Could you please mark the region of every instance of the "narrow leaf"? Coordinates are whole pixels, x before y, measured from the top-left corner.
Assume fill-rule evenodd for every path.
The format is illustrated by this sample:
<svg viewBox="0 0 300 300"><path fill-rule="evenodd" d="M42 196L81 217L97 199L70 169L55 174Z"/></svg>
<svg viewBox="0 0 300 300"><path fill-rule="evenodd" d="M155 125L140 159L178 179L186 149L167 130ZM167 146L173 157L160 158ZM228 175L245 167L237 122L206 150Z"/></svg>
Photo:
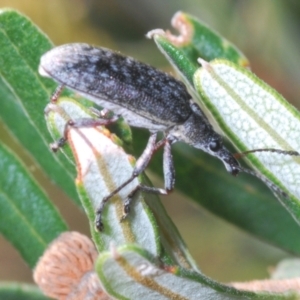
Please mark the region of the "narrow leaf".
<svg viewBox="0 0 300 300"><path fill-rule="evenodd" d="M180 34L177 38L178 41L177 46L181 47L190 58L190 60L196 61L199 56L206 60L210 61L216 58L222 58L228 60L245 67L245 66L249 65L249 61L241 51L234 45L215 31L195 17L191 15L181 12L177 12L172 19L172 26L178 30ZM194 53L192 56L193 51L190 49L194 49Z"/></svg>
<svg viewBox="0 0 300 300"><path fill-rule="evenodd" d="M175 299L181 300L190 299L215 299L266 299L295 299L289 296L270 294L257 294L239 291L228 286L222 285L198 273L188 271L175 267L157 265L152 257L145 250L135 246L128 245L118 248L111 247L110 252L101 253L98 258L96 265L96 270L106 291L110 294L118 299Z"/></svg>
<svg viewBox="0 0 300 300"><path fill-rule="evenodd" d="M35 286L27 284L22 284L10 282L3 282L1 283L0 284L0 299L11 300L16 300L20 299L25 300L49 300L51 299L43 295L41 291Z"/></svg>
<svg viewBox="0 0 300 300"><path fill-rule="evenodd" d="M159 49L166 57L172 65L189 85L192 90L193 88L193 75L198 68L197 59L200 57L208 61L218 58L223 58L234 62L243 66L249 65L247 58L243 55L241 51L223 37L195 17L191 15L181 12L177 12L173 17L171 21L173 27L178 30L179 34L177 37L169 32L171 31L164 31L160 29L151 30L147 35L149 38L153 38Z"/></svg>
<svg viewBox="0 0 300 300"><path fill-rule="evenodd" d="M53 240L57 235L66 229L66 226L58 212L21 163L14 155L0 144L0 208L0 230L7 240L11 242L31 268L33 268L38 259L42 254L49 242Z"/></svg>
<svg viewBox="0 0 300 300"><path fill-rule="evenodd" d="M274 90L249 71L225 60L217 60L211 63L202 62L203 67L195 73L195 86L222 129L240 151L269 148L296 151L300 149L300 114L295 108L288 104L286 100ZM268 178L289 192L290 197L279 197L283 204L293 216L300 225L300 170L299 157L267 152L259 152L248 156L249 162Z"/></svg>
<svg viewBox="0 0 300 300"><path fill-rule="evenodd" d="M52 47L51 43L45 35L26 18L17 12L10 10L1 10L0 15L0 96L1 105L0 116L9 129L23 146L33 157L49 177L58 185L73 199L79 203L78 197L73 183L71 174L74 174L74 167L58 157L53 155L48 146L50 139L44 120L43 113L44 108L47 103L54 86L52 83L41 78L37 72L40 56Z"/></svg>

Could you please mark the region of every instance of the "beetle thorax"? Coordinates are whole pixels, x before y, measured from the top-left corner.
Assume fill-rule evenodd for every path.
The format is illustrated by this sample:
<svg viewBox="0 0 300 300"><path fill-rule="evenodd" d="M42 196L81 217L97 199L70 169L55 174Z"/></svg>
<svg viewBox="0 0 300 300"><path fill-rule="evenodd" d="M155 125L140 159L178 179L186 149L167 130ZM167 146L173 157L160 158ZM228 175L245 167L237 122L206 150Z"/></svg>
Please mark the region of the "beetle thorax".
<svg viewBox="0 0 300 300"><path fill-rule="evenodd" d="M212 127L208 122L206 118L202 118L198 115L192 112L188 119L182 124L174 126L169 133L175 139L191 145L199 149L205 150L205 145L208 141L211 135L215 133Z"/></svg>

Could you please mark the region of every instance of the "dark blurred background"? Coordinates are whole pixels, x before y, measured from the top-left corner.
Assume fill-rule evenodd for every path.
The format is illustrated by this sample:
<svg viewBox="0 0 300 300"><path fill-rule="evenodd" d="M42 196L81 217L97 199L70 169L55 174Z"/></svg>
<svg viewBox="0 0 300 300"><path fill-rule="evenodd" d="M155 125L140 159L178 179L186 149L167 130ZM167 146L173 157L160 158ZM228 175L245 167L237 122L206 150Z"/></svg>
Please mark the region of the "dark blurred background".
<svg viewBox="0 0 300 300"><path fill-rule="evenodd" d="M56 45L71 42L86 42L114 49L165 70L171 72L171 68L152 41L145 38L147 31L157 28L171 29L170 20L174 13L181 10L192 14L205 22L239 47L248 57L254 72L277 90L299 109L300 84L298 84L300 76L299 60L300 56L300 0L271 1L251 0L104 0L52 0L48 1L34 0L0 0L0 8L7 7L15 8L26 15L44 31ZM270 269L281 259L288 256L288 254L263 243L204 210L193 206L183 194L176 193L162 199L173 220L178 227L192 254L205 274L219 281L239 281L267 277ZM19 148L0 123L0 137L19 151L33 172L45 183L45 187L67 220L72 230L77 230L89 235L87 220L58 189L48 187L46 177L34 166L34 162ZM0 236L0 280L9 280L31 282L31 272L23 262L16 251ZM155 184L162 185L161 181L149 174Z"/></svg>

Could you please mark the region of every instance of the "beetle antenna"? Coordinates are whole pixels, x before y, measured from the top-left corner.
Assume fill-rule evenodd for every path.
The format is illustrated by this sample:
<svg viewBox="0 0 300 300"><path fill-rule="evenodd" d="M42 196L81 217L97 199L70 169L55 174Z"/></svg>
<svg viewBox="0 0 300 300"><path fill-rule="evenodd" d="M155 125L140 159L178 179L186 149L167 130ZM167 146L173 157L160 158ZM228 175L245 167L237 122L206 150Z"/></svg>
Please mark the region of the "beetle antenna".
<svg viewBox="0 0 300 300"><path fill-rule="evenodd" d="M236 153L235 152L234 157L237 159L239 159L251 153L260 152L271 152L285 155L296 156L300 156L299 152L290 150L282 150L271 148L263 148L259 149L255 149L242 152Z"/></svg>
<svg viewBox="0 0 300 300"><path fill-rule="evenodd" d="M240 172L243 172L251 175L256 177L266 184L273 193L278 196L283 196L281 197L287 198L289 197L288 194L266 177L263 175L257 172L240 166L239 168Z"/></svg>
<svg viewBox="0 0 300 300"><path fill-rule="evenodd" d="M272 192L277 196L281 196L285 198L288 198L288 194L266 177L263 175L257 172L240 166L239 168L240 172L248 173L249 174L258 178L267 185ZM300 156L299 152L291 150L282 150L271 148L258 148L260 149L255 149L242 152L238 153L235 153L233 156L237 159L239 159L251 153L260 152L271 152L280 154L285 155L296 156Z"/></svg>

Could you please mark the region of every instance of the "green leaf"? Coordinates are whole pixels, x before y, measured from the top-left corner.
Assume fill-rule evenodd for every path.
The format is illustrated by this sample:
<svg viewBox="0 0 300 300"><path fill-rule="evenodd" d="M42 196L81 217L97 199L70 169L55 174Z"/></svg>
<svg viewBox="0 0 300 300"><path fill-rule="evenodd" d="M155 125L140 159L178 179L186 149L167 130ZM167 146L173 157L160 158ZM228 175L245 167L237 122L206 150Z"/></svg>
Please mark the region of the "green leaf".
<svg viewBox="0 0 300 300"><path fill-rule="evenodd" d="M174 157L177 177L176 186L203 206L249 232L279 247L300 254L299 228L292 218L258 180L242 174L238 179L227 174L219 162L203 153L183 146L175 146ZM210 33L204 25L202 33L200 29L203 25L195 23L196 19L181 12L177 18L182 18L183 26L192 27L193 36L189 35L188 42L184 44L173 43L173 35L157 30L151 33L159 48L183 78L196 98L200 97L195 89L193 79L194 73L197 69L197 56L201 55L210 61L216 54L243 65L247 64L244 56L227 42L221 37L216 37L214 32ZM161 170L161 163L158 159L154 159L154 163L150 166L157 172ZM210 118L212 122L217 123L211 118L210 105L205 106L201 101L200 105ZM193 56L189 53L196 53L192 49L196 47L202 50ZM222 51L222 45L228 45L231 50L226 54L226 47ZM206 42L200 47L197 43L202 40ZM205 52L213 47L217 47L214 51ZM181 39L186 40L185 35L181 34ZM137 140L141 140L141 135L138 135ZM230 57L229 53L236 53ZM192 181L191 178L198 178Z"/></svg>
<svg viewBox="0 0 300 300"><path fill-rule="evenodd" d="M171 22L173 27L179 31L179 36L172 35L169 31L164 31L160 29L151 30L146 37L153 38L159 49L166 57L172 65L179 73L183 78L192 90L193 88L193 75L199 66L197 59L200 57L208 61L218 58L223 58L244 66L250 65L247 58L231 43L196 18L188 14L182 12L178 12L173 17Z"/></svg>
<svg viewBox="0 0 300 300"><path fill-rule="evenodd" d="M14 154L0 144L0 208L0 230L7 240L11 242L31 268L33 268L38 259L42 254L48 245L56 236L67 228L61 217L55 208L27 171L20 161L16 158Z"/></svg>
<svg viewBox="0 0 300 300"><path fill-rule="evenodd" d="M180 34L179 38L185 40L184 42L178 45L184 50L186 55L193 61L197 61L198 56L208 61L210 61L216 58L222 58L233 62L245 67L249 64L248 60L242 52L238 48L223 37L193 16L182 12L175 14L172 20L172 25L179 30ZM190 49L194 49L194 52Z"/></svg>
<svg viewBox="0 0 300 300"><path fill-rule="evenodd" d="M296 299L292 296L273 294L257 294L239 291L231 287L220 284L200 274L175 267L157 265L154 258L143 249L139 247L130 245L126 245L118 248L111 247L111 251L102 253L99 256L96 263L96 270L103 286L108 293L118 299L176 299L180 300L191 299L223 299L273 299Z"/></svg>
<svg viewBox="0 0 300 300"><path fill-rule="evenodd" d="M43 115L44 108L47 103L51 93L54 89L54 85L49 81L42 79L37 73L40 56L52 47L51 43L45 35L26 18L17 12L9 10L1 10L0 15L0 92L1 105L0 116L6 124L11 132L23 146L33 157L49 177L58 185L75 201L79 202L73 181L74 167L64 160L60 160L58 156L54 156L51 152L48 145L50 140L46 127Z"/></svg>
<svg viewBox="0 0 300 300"><path fill-rule="evenodd" d="M168 38L163 35L154 33L153 38L160 51L165 55L168 60L181 77L190 88L193 89L193 76L199 66L196 61L190 60L190 59L181 48L177 47L170 42Z"/></svg>
<svg viewBox="0 0 300 300"><path fill-rule="evenodd" d="M0 299L11 300L21 300L19 299L26 300L49 300L51 299L43 295L41 291L35 286L27 284L23 284L8 282L3 282L1 283L0 284Z"/></svg>

